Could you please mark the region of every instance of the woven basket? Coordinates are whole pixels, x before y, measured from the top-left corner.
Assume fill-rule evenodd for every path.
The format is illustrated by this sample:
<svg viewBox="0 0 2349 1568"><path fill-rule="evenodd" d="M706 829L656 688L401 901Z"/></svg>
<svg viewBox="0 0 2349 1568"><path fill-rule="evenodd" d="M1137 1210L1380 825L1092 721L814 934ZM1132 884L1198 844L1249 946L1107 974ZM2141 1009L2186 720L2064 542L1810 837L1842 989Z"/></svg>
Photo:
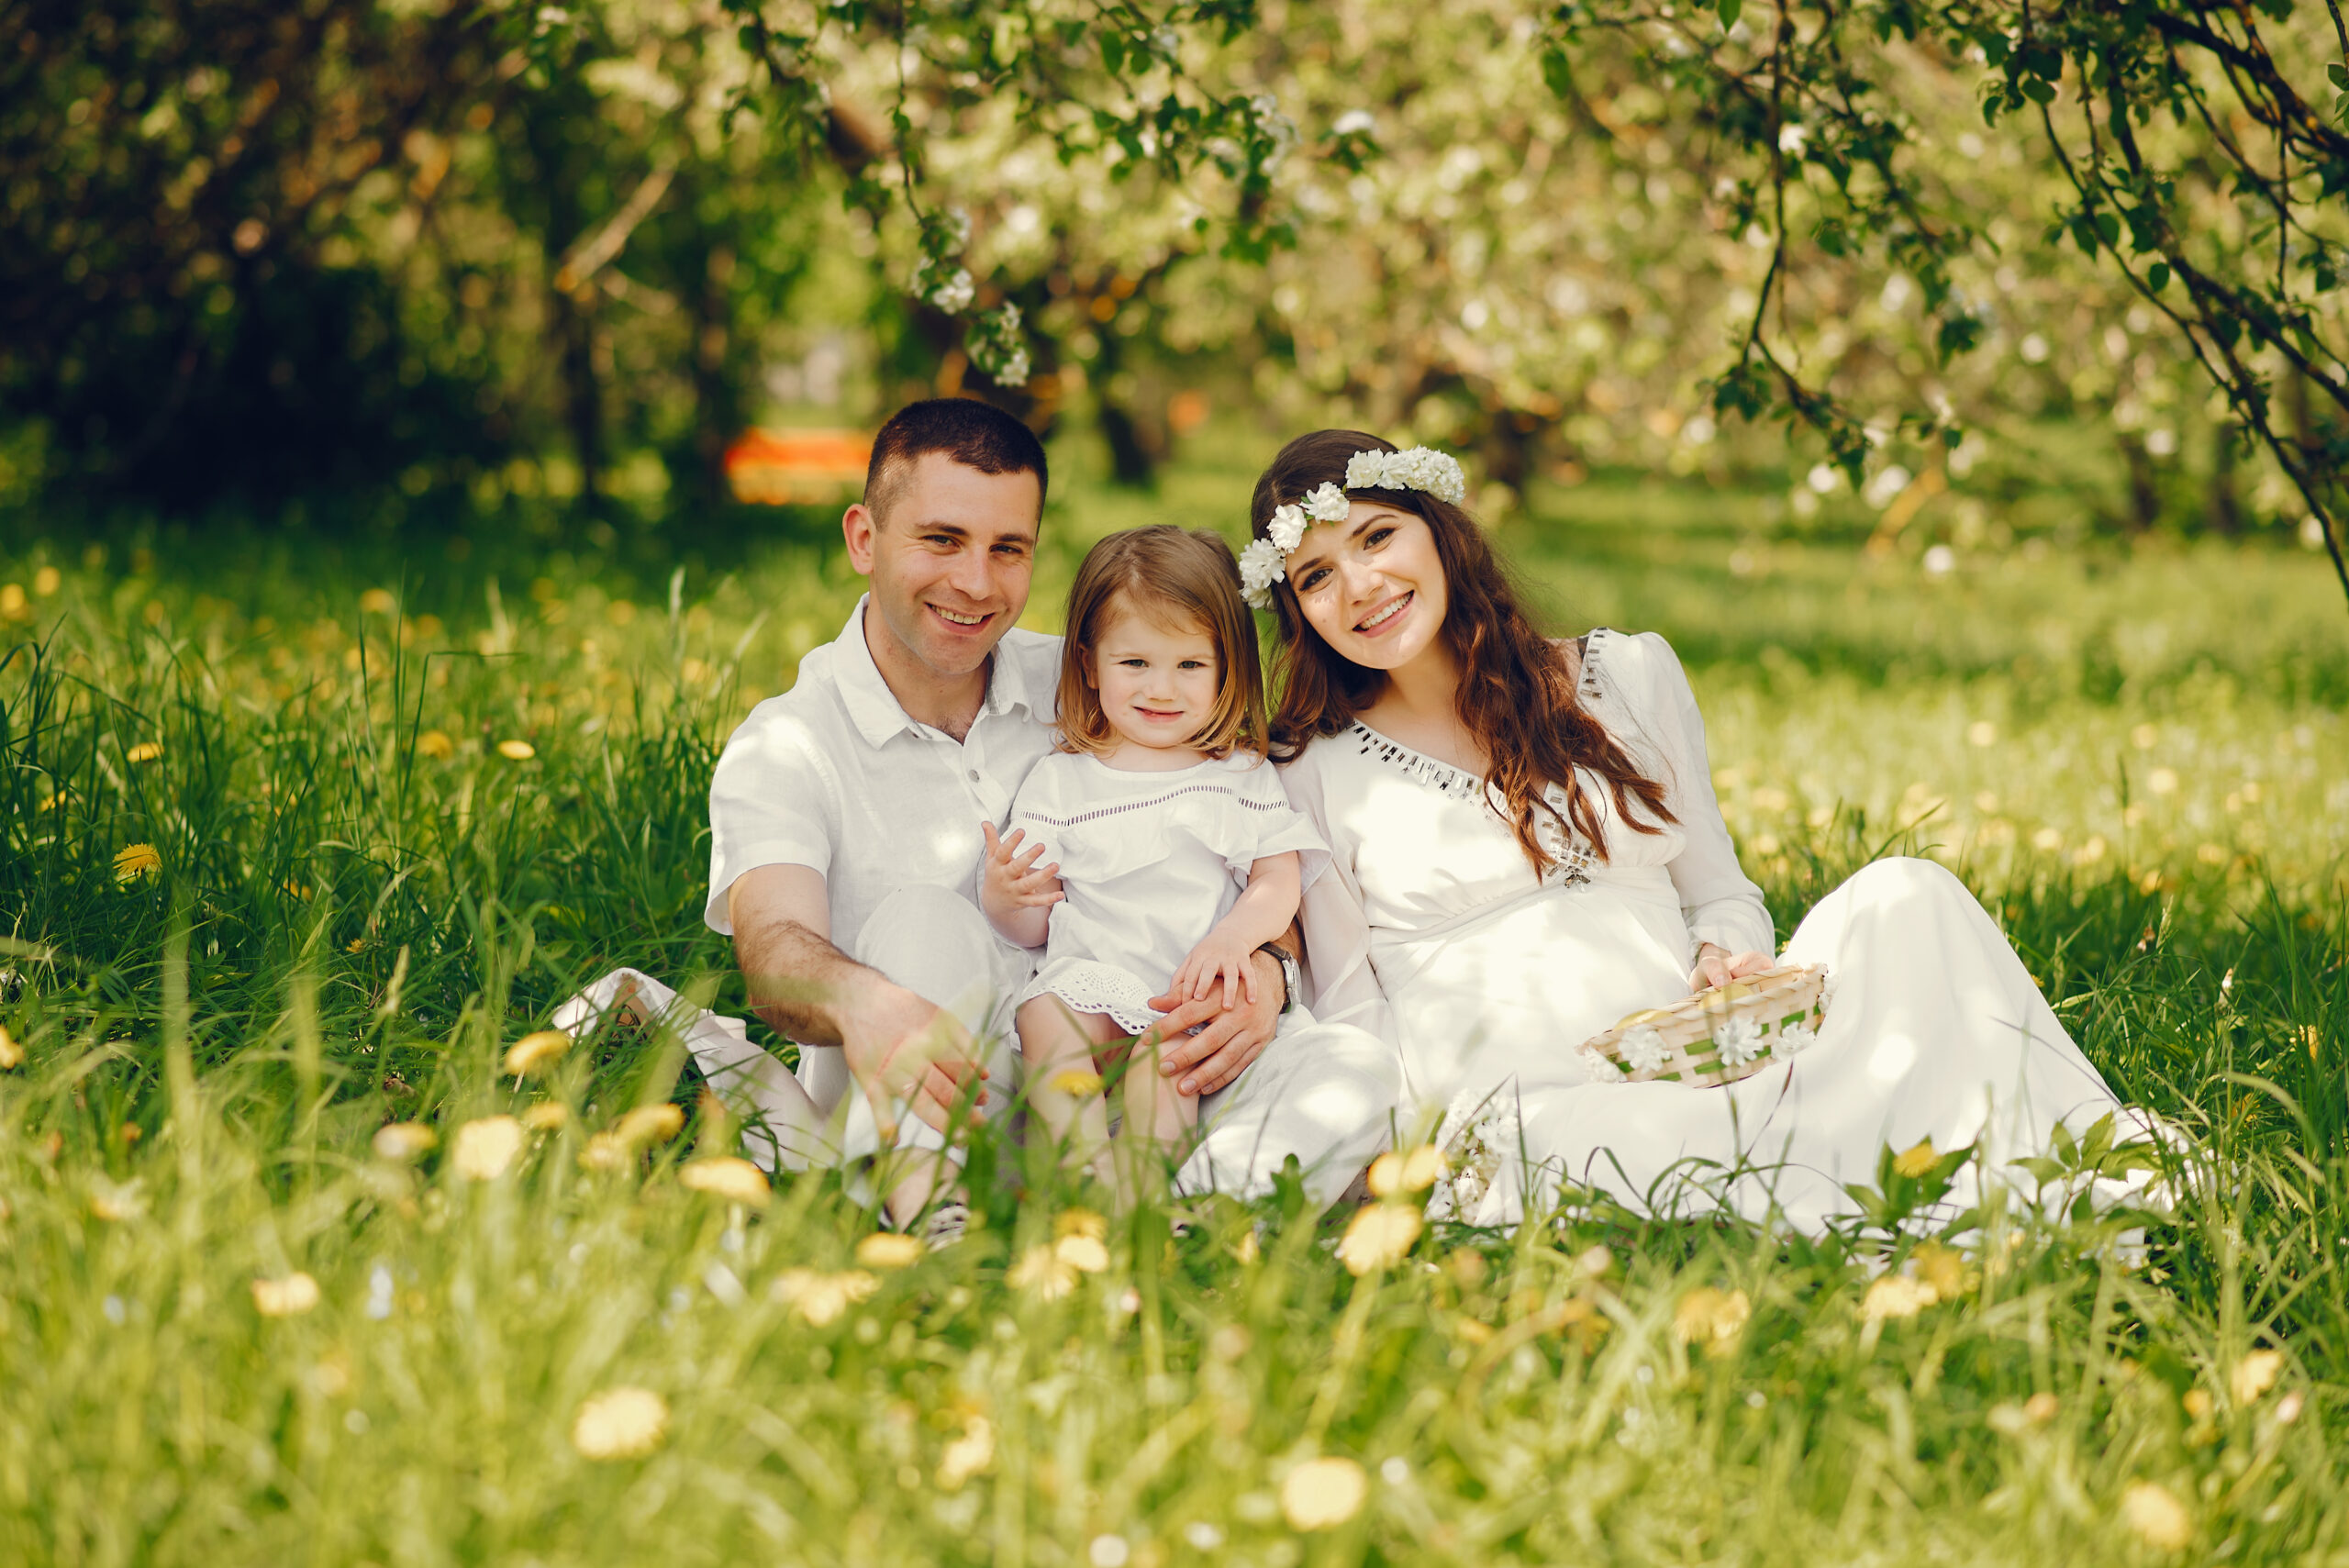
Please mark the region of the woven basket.
<svg viewBox="0 0 2349 1568"><path fill-rule="evenodd" d="M1828 1001L1827 970L1820 966L1784 965L1697 994L1668 1006L1634 1013L1582 1047L1595 1082L1673 1080L1688 1086L1715 1086L1746 1078L1775 1062L1787 1060L1814 1042Z"/></svg>

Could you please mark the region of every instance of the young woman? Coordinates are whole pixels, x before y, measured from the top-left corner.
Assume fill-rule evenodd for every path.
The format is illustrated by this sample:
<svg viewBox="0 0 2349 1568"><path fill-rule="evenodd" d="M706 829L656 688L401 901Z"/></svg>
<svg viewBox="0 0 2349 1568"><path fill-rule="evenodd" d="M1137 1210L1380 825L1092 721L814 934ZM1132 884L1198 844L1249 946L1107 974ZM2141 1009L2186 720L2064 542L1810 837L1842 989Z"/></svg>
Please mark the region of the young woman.
<svg viewBox="0 0 2349 1568"><path fill-rule="evenodd" d="M1758 890L1742 873L1712 792L1702 723L1682 667L1662 637L1602 630L1560 644L1539 636L1461 500L1459 466L1444 454L1333 429L1291 441L1257 483L1242 580L1275 613L1283 695L1271 730L1290 796L1329 841L1333 865L1302 901L1308 990L1317 1016L1368 1026L1400 1046L1409 1100L1448 1144L1506 1151L1501 1179L1438 1195L1464 1219L1506 1224L1566 1178L1658 1209L1724 1203L1758 1219L1775 1209L1806 1230L1853 1207L1843 1184L1876 1181L1882 1150L1978 1148L1991 1177L2034 1188L2009 1162L2044 1152L2057 1123L2079 1129L2122 1107L2076 1047L1988 916L1949 872L1920 859L1877 862L1820 903L1793 933L1785 960L1827 966L1835 991L1816 1042L1799 1059L1720 1088L1594 1081L1578 1047L1627 1015L1771 966L1775 932ZM1975 1200L1969 1172L1951 1200Z"/></svg>

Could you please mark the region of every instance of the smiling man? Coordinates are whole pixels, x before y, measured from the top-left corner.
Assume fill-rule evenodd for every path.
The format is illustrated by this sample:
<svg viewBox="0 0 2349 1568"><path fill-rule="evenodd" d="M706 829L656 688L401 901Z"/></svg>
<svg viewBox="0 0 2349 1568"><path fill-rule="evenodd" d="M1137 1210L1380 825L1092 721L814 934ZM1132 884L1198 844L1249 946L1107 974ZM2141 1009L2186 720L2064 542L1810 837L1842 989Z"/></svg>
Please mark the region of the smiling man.
<svg viewBox="0 0 2349 1568"><path fill-rule="evenodd" d="M1005 1006L1031 975L1032 954L997 940L975 904L985 823L1000 828L1027 772L1052 747L1061 639L1015 628L1027 601L1049 470L1042 446L1022 423L984 403L951 398L902 408L876 436L863 497L842 519L848 559L871 585L835 641L803 659L794 689L758 706L729 740L712 782L709 925L731 936L753 1008L802 1047L797 1085L756 1048L696 1048L714 1081L741 1087L777 1121L793 1122L803 1106L826 1121L825 1156L852 1162L890 1150L938 1151L964 1097L981 1115L1012 1088ZM1223 1010L1213 998L1167 1006L1168 1063L1203 1100L1204 1140L1184 1172L1183 1186L1261 1191L1286 1156L1297 1156L1328 1199L1381 1147L1400 1073L1391 1051L1364 1031L1336 1025L1290 1030L1261 1063L1289 995L1289 973L1262 953L1258 1003ZM907 1223L929 1198L933 1173L918 1163L890 1196L892 1217Z"/></svg>

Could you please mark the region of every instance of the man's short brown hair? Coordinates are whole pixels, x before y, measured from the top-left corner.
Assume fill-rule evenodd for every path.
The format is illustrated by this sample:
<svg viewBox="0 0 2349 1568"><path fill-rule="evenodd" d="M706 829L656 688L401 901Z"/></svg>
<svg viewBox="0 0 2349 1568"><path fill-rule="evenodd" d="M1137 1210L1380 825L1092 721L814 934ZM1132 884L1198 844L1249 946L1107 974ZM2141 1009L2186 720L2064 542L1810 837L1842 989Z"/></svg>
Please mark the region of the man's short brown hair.
<svg viewBox="0 0 2349 1568"><path fill-rule="evenodd" d="M1025 424L1001 409L973 398L940 398L914 402L898 410L877 433L870 456L863 502L878 517L884 517L918 458L936 451L955 462L990 475L1031 471L1039 483L1039 516L1048 485L1048 465L1043 444Z"/></svg>

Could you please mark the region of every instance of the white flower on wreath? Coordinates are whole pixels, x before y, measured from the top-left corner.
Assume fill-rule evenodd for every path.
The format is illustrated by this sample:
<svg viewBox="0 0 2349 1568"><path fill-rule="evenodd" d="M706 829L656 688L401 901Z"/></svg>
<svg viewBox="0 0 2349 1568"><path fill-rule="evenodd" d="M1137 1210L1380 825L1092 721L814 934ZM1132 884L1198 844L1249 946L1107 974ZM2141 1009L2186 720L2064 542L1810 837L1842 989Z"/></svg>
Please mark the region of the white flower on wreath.
<svg viewBox="0 0 2349 1568"><path fill-rule="evenodd" d="M1451 504L1460 504L1465 496L1464 474L1455 458L1425 446L1395 452L1364 451L1355 454L1349 462L1345 481L1345 489L1380 488L1420 490Z"/></svg>
<svg viewBox="0 0 2349 1568"><path fill-rule="evenodd" d="M1271 584L1282 576L1285 569L1286 552L1269 539L1253 539L1241 552L1238 562L1244 599L1254 609L1269 609L1272 604Z"/></svg>
<svg viewBox="0 0 2349 1568"><path fill-rule="evenodd" d="M1782 1057L1790 1057L1799 1054L1817 1042L1817 1030L1807 1021L1798 1021L1782 1026L1774 1044L1774 1054Z"/></svg>
<svg viewBox="0 0 2349 1568"><path fill-rule="evenodd" d="M1667 1048L1660 1031L1651 1027L1634 1029L1621 1038L1620 1047L1622 1060L1635 1072L1654 1072L1663 1066L1667 1055Z"/></svg>
<svg viewBox="0 0 2349 1568"><path fill-rule="evenodd" d="M1729 1066L1740 1066L1755 1060L1764 1052L1764 1038L1762 1025L1750 1018L1734 1018L1723 1021L1713 1029L1712 1038L1722 1063Z"/></svg>

